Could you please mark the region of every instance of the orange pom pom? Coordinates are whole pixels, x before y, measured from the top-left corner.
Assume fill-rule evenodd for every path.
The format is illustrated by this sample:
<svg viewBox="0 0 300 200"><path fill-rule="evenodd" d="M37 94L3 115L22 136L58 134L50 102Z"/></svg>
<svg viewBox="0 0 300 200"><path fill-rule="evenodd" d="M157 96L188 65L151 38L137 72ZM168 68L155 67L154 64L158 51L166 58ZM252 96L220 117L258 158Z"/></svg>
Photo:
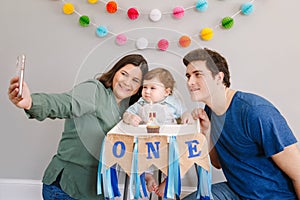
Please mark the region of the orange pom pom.
<svg viewBox="0 0 300 200"><path fill-rule="evenodd" d="M113 1L111 1L106 4L106 8L107 12L111 13L115 13L117 10L117 3Z"/></svg>
<svg viewBox="0 0 300 200"><path fill-rule="evenodd" d="M179 40L179 43L181 47L188 47L190 45L191 41L190 37L185 35L183 36L181 36Z"/></svg>

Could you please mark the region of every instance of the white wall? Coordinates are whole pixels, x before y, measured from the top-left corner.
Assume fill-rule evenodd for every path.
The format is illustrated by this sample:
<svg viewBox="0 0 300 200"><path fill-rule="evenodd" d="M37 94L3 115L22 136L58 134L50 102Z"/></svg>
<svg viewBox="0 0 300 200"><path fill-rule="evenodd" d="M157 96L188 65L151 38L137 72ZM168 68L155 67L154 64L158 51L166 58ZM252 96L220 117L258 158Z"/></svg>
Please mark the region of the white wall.
<svg viewBox="0 0 300 200"><path fill-rule="evenodd" d="M29 0L25 1L5 1L0 7L1 36L0 41L0 64L1 68L0 77L0 97L1 105L0 117L1 125L0 156L1 162L0 169L0 178L32 179L40 181L44 170L55 151L63 128L63 120L46 120L42 122L27 119L23 111L16 108L8 101L7 92L9 80L15 73L15 60L17 55L24 52L27 56L26 81L32 92L62 92L68 90L76 83L92 77L97 73L105 70L112 62L128 52L137 52L145 55L152 67L163 65L169 69L176 75L178 92L191 107L196 106L195 102L190 104L184 81L184 67L181 61L181 56L192 49L205 46L219 51L228 58L232 77L232 87L236 89L253 92L264 96L273 102L286 118L292 129L299 139L300 133L299 117L300 113L299 99L300 95L298 82L299 76L300 28L296 21L299 17L298 10L300 0L291 0L286 2L265 0L254 2L255 10L251 16L235 16L235 26L229 30L225 30L215 27L223 17L233 15L246 0L227 1L223 0L209 0L209 9L204 13L199 13L192 10L187 11L184 18L180 20L175 20L169 15L164 15L162 20L156 23L150 22L147 15L142 15L139 20L133 22L127 19L125 12L121 10L115 15L106 14L103 2L92 6L85 1L71 0L79 12L91 16L93 23L106 25L111 32L116 33L126 32L130 38L146 37L151 42L150 47L155 47L155 43L162 37L168 38L171 42L169 51L162 52L152 48L141 51L135 50L135 41L128 41L127 45L120 47L114 43L114 37L98 38L95 34L95 27L91 26L86 28L80 27L77 22L78 18L76 14L68 16L61 12L62 4L60 0ZM174 6L181 5L186 8L192 5L197 1L163 0L134 1L123 0L118 3L123 8L134 6L140 8L144 13L148 13L153 8L158 8L163 11L171 11ZM176 42L181 34L195 35L206 26L214 28L215 34L213 40L205 42L194 36L192 46L186 49L179 48ZM191 172L183 184L189 185L193 184ZM224 180L220 173L214 173L214 181Z"/></svg>

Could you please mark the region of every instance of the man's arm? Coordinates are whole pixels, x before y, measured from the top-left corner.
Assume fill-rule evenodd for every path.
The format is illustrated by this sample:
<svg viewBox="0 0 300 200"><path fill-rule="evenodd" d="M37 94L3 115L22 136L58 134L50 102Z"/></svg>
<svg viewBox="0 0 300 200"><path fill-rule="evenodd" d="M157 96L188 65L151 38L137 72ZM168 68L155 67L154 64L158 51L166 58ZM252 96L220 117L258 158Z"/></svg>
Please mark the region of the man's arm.
<svg viewBox="0 0 300 200"><path fill-rule="evenodd" d="M196 119L200 120L195 123L199 123L199 125L201 128L201 132L206 138L210 145L209 146L209 151L211 162L214 167L218 169L221 169L221 165L219 161L218 155L213 143L210 137L211 126L210 121L205 110L201 108L197 108L192 111L192 116L195 120Z"/></svg>
<svg viewBox="0 0 300 200"><path fill-rule="evenodd" d="M212 147L212 150L211 148L209 155L210 153L210 157L212 165L217 169L221 169L222 168L220 163L219 160L217 152L215 148L216 147Z"/></svg>
<svg viewBox="0 0 300 200"><path fill-rule="evenodd" d="M273 161L276 163L279 168L289 176L293 183L298 199L300 199L300 151L296 144L292 144L292 145L285 147L284 150L272 156Z"/></svg>

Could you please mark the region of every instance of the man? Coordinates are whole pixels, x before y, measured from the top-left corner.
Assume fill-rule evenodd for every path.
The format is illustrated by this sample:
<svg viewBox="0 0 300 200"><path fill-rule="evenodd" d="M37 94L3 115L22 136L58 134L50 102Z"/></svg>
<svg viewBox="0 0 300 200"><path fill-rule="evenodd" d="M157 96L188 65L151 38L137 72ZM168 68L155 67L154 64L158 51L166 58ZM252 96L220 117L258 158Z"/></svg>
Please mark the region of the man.
<svg viewBox="0 0 300 200"><path fill-rule="evenodd" d="M199 118L201 127L202 133L210 137L212 146L210 151L211 161L214 167L222 169L228 182L219 183L212 185L212 192L214 199L265 199L269 200L284 199L300 199L300 152L297 146L297 141L284 118L280 113L270 102L263 98L254 94L247 93L230 89L230 75L226 59L216 52L208 49L196 49L187 54L183 59L186 69L187 84L192 100L205 103L205 109L195 109L193 113L194 119ZM184 199L196 199L195 192Z"/></svg>

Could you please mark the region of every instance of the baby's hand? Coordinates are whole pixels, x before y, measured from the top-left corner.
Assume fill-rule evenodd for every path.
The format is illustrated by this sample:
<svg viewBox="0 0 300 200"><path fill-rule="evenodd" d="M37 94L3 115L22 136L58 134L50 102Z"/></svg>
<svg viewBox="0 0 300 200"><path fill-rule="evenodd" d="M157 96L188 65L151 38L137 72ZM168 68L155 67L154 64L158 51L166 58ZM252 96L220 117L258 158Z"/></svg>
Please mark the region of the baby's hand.
<svg viewBox="0 0 300 200"><path fill-rule="evenodd" d="M138 126L139 124L142 120L139 116L128 112L125 112L123 116L123 120L124 122L133 126Z"/></svg>
<svg viewBox="0 0 300 200"><path fill-rule="evenodd" d="M132 114L130 118L130 124L137 127L142 121L142 119L137 115Z"/></svg>
<svg viewBox="0 0 300 200"><path fill-rule="evenodd" d="M184 112L181 117L181 123L184 124L193 124L195 121L192 116L191 113L187 112Z"/></svg>
<svg viewBox="0 0 300 200"><path fill-rule="evenodd" d="M145 180L147 183L147 190L150 192L154 192L152 191L156 192L158 188L157 184L152 174L148 173L145 173Z"/></svg>

